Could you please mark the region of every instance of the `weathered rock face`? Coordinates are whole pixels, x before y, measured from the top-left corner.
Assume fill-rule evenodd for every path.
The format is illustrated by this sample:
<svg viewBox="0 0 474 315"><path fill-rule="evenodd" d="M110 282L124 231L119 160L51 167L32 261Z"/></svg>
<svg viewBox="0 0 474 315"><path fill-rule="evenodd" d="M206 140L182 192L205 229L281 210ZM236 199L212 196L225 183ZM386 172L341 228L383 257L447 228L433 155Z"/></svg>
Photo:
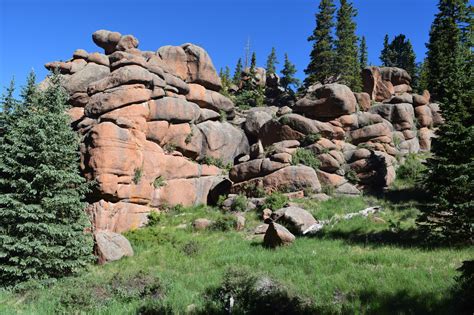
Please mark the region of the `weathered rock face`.
<svg viewBox="0 0 474 315"><path fill-rule="evenodd" d="M73 107L68 112L73 122L72 126L82 135L81 154L81 168L86 179L97 182L87 210L96 231L122 232L145 225L148 213L153 209L159 210L163 204L177 204L190 205L207 202L214 190L222 189L227 179L221 176L222 171L218 167L198 164L196 160L212 157L225 163L230 163L249 152L248 140L243 131L226 122L219 121L222 111L229 117L233 117L234 105L232 101L219 93L221 83L210 58L205 50L193 44L163 47L154 52L138 51L138 40L132 36L104 30L93 33L93 41L104 50L105 54L76 50L71 60L64 62L54 62L46 65L47 69L59 68L66 89L70 94Z"/></svg>
<svg viewBox="0 0 474 315"><path fill-rule="evenodd" d="M85 178L96 183L87 211L96 231L122 232L145 225L149 211L159 211L163 205L194 205L217 200L219 194L240 193L252 196L279 191L300 196L316 194L327 188L337 194L355 195L364 189L387 187L395 178L396 156L429 149L437 126L443 123L438 104L431 103L428 90L421 95L411 94L410 77L404 69L369 67L363 70L364 93L354 93L346 86L338 83L313 85L298 102L280 87L278 77L258 67L256 83L265 89L271 105L243 111L235 109L232 100L219 93L221 83L210 58L204 49L192 44L160 47L156 52L140 51L135 36L100 30L93 34L93 40L106 54L76 50L69 61L48 63L45 67L59 69L72 106L68 111L73 127L81 136L81 169ZM299 211L290 210L280 216L295 227L294 232L300 234L315 219ZM271 223L269 242L283 244L292 238L276 224ZM203 164L234 165L227 176L220 167ZM244 70L243 81L249 75ZM305 161L310 155L312 162ZM41 86L49 84L46 79Z"/></svg>

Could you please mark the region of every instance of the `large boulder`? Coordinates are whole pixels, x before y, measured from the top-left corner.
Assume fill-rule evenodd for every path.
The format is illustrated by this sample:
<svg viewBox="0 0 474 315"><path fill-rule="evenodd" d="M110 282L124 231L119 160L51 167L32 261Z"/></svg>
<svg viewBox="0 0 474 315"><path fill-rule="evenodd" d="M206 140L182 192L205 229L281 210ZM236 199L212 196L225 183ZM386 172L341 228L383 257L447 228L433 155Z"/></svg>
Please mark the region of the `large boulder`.
<svg viewBox="0 0 474 315"><path fill-rule="evenodd" d="M232 163L237 158L249 154L249 145L248 140L243 131L226 122L210 121L205 121L205 122L198 124L197 127L203 136L203 149L201 155L202 157L207 156L217 158L221 160L225 163Z"/></svg>
<svg viewBox="0 0 474 315"><path fill-rule="evenodd" d="M189 86L189 91L185 98L189 101L198 104L201 108L214 110L218 113L223 112L231 116L234 109L234 104L230 99L219 93L211 90L208 90L204 87L198 84L191 83L187 85Z"/></svg>
<svg viewBox="0 0 474 315"><path fill-rule="evenodd" d="M303 235L311 226L317 223L316 219L307 211L299 207L291 206L292 207L283 208L276 211L272 214L272 219L275 221L281 221L289 230L295 234L299 235Z"/></svg>
<svg viewBox="0 0 474 315"><path fill-rule="evenodd" d="M215 69L211 59L207 53L204 49L198 46L193 44L188 43L181 46L184 51L186 55L187 65L187 77L185 81L191 83L196 83L201 85L211 90L215 91L219 91L222 87L221 81Z"/></svg>
<svg viewBox="0 0 474 315"><path fill-rule="evenodd" d="M148 71L140 66L135 65L131 65L122 67L112 72L106 77L89 85L87 90L90 95L115 87L122 85L129 84L133 84L138 83L143 84L148 87L152 87L153 78L152 74Z"/></svg>
<svg viewBox="0 0 474 315"><path fill-rule="evenodd" d="M116 47L120 40L122 36L120 33L106 30L99 30L95 32L94 32L92 36L93 42L98 46L104 49L106 54L110 54L114 52L116 49Z"/></svg>
<svg viewBox="0 0 474 315"><path fill-rule="evenodd" d="M270 222L264 236L263 245L269 248L275 248L284 245L288 245L294 242L295 236L289 231L285 227L273 222Z"/></svg>
<svg viewBox="0 0 474 315"><path fill-rule="evenodd" d="M379 101L390 99L393 94L395 94L395 90L393 85L391 81L384 80L382 77L381 68L372 66L366 68L362 70L363 91L369 94L372 100ZM386 77L389 76L385 73Z"/></svg>
<svg viewBox="0 0 474 315"><path fill-rule="evenodd" d="M300 113L302 113L310 117L327 119L339 117L339 116L353 113L356 111L357 100L349 87L341 84L334 83L332 84L327 84L322 86L300 100L295 104L294 111Z"/></svg>
<svg viewBox="0 0 474 315"><path fill-rule="evenodd" d="M166 97L155 100L149 101L150 111L150 120L164 120L168 121L172 123L193 122L197 120L200 116L201 112L198 106L194 103L192 103L180 98L169 97Z"/></svg>
<svg viewBox="0 0 474 315"><path fill-rule="evenodd" d="M109 262L116 261L120 259L125 256L129 256L129 257L134 255L133 250L129 242L123 235L108 231L99 231L94 233L95 243L95 252L97 256L99 264L104 264Z"/></svg>
<svg viewBox="0 0 474 315"><path fill-rule="evenodd" d="M81 92L86 93L88 87L91 83L102 79L108 76L110 72L109 68L105 66L93 63L89 63L79 71L69 76L64 76L63 85L67 92L71 95L75 93Z"/></svg>

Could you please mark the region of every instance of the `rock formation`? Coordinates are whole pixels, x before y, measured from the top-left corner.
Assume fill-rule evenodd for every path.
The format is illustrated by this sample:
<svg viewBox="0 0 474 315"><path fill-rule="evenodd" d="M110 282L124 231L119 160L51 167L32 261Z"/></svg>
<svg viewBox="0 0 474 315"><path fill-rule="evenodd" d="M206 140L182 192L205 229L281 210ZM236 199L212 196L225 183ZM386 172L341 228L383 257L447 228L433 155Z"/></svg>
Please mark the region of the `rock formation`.
<svg viewBox="0 0 474 315"><path fill-rule="evenodd" d="M46 69L59 69L72 106L69 112L73 127L81 136L81 169L84 176L95 184L87 209L95 229L120 233L144 225L150 211L169 205L192 205L216 200L221 193L243 193L250 195L280 191L313 194L329 188L340 194L359 194L362 189L386 187L393 182L398 159L407 153L429 150L435 128L443 122L438 105L431 102L428 90L421 95L411 94L410 77L403 69L370 67L363 71L364 93L354 93L346 86L338 83L313 85L295 104L291 99L284 105L285 96L279 92L278 77L267 77L263 71L258 72L260 85L268 85L267 96L281 107L270 106L241 110L235 108L232 100L219 93L222 84L205 49L189 43L178 46L164 46L154 52L138 50L139 41L133 36L102 30L93 34L92 39L105 53L76 50L69 61L47 63ZM311 151L321 164L317 169L293 162L294 155L302 148ZM227 176L222 168L226 165L234 165Z"/></svg>

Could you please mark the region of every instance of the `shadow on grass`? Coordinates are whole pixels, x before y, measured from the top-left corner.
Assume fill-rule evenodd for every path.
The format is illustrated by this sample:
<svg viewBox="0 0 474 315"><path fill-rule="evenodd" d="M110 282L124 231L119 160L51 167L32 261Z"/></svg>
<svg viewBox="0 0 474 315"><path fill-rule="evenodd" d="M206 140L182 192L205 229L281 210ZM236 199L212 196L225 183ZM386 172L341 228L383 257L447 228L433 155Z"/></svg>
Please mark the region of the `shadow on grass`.
<svg viewBox="0 0 474 315"><path fill-rule="evenodd" d="M404 290L392 294L382 293L375 291L365 291L358 294L362 305L367 305L362 313L369 314L454 314L472 314L472 310L466 307L461 300L457 298L456 291L452 291L446 292L445 296L441 299L435 299L431 294L422 294L414 295Z"/></svg>

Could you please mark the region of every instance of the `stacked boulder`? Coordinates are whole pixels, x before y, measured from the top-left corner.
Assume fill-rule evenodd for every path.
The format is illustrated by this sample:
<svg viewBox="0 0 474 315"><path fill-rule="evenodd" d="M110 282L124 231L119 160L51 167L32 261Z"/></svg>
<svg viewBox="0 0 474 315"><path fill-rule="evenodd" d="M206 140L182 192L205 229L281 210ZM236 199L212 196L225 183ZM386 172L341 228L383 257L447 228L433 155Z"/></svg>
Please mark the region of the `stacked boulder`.
<svg viewBox="0 0 474 315"><path fill-rule="evenodd" d="M354 93L346 86L338 83L318 84L309 87L304 96L289 110L276 109L269 114L269 108L255 108L248 112L243 125L251 143L250 160L235 166L231 171L230 178L234 183L232 189L233 193L243 193L260 188L267 192L282 189L288 191L303 190L313 192L317 192L325 188L340 194L359 194L362 189L378 189L389 186L395 179L395 170L399 159L409 153L428 151L435 129L442 121L438 104L430 103L429 91L425 91L423 95L411 94L410 77L405 70L391 67L369 67L363 71L364 92ZM298 148L311 150L320 161L320 165L314 174L303 165L291 165L292 156ZM300 181L300 174L306 174L302 176L310 181ZM274 182L273 177L279 177L277 186ZM285 174L283 181L280 174Z"/></svg>
<svg viewBox="0 0 474 315"><path fill-rule="evenodd" d="M99 29L91 38L105 53L89 53L83 50L77 50L70 61L48 63L45 68L59 70L63 78L63 84L70 96L72 126L82 135L81 148L81 169L87 179L96 183L88 210L95 229L121 232L144 225L149 212L167 205L205 203L221 189L230 185L219 167L198 163L207 157L211 157L225 164L230 163L249 152L248 140L243 131L226 122L221 122L222 116L234 117L234 103L220 93L221 82L206 51L192 44L162 47L155 52L138 50L138 41L135 37ZM48 84L47 79L42 85Z"/></svg>

